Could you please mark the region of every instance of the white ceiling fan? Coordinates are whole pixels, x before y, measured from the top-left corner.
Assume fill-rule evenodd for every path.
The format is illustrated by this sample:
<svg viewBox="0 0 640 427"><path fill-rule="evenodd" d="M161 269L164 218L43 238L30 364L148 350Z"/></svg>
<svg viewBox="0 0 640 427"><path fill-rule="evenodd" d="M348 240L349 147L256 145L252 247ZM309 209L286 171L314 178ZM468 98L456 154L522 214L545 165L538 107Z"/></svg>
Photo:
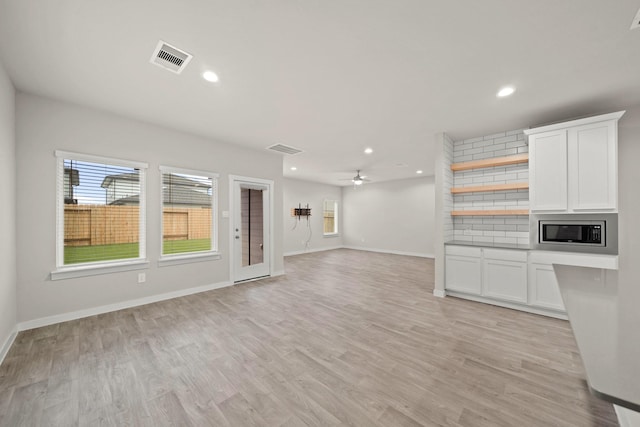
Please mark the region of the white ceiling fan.
<svg viewBox="0 0 640 427"><path fill-rule="evenodd" d="M353 182L354 186L359 186L363 184L365 182L370 182L368 181L370 180L366 179L366 175L361 176L360 173L360 169L359 171L358 169L356 174L353 178L341 179L342 180L349 180Z"/></svg>

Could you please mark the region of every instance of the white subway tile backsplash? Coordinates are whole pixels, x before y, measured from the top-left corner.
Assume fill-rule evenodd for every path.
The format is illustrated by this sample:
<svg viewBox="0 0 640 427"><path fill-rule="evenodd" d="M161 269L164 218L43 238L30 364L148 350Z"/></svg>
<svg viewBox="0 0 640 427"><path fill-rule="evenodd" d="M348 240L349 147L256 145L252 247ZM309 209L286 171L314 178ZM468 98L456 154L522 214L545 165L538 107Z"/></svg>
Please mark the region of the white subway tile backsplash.
<svg viewBox="0 0 640 427"><path fill-rule="evenodd" d="M496 192L489 194L484 194L486 195L482 196L484 200L504 200L506 195L503 193Z"/></svg>
<svg viewBox="0 0 640 427"><path fill-rule="evenodd" d="M492 233L494 232L493 227L494 226L488 225L475 225L473 229L477 231L482 231L483 233L483 235L491 235L486 232Z"/></svg>
<svg viewBox="0 0 640 427"><path fill-rule="evenodd" d="M453 146L453 153L455 157L458 153L457 152L472 148L473 146L472 142L465 142L463 143L455 143Z"/></svg>
<svg viewBox="0 0 640 427"><path fill-rule="evenodd" d="M474 209L486 208L488 209L496 205L502 201L495 202L491 201L487 201L481 200L483 201L476 201L472 202L472 205Z"/></svg>
<svg viewBox="0 0 640 427"><path fill-rule="evenodd" d="M488 139L495 139L497 138L506 136L506 132L499 132L501 133L497 133L489 135L483 137L483 139L487 140Z"/></svg>
<svg viewBox="0 0 640 427"><path fill-rule="evenodd" d="M485 139L473 142L473 148L477 148L491 146L494 144L493 140L483 140Z"/></svg>
<svg viewBox="0 0 640 427"><path fill-rule="evenodd" d="M489 175L484 175L486 176L482 176L474 177L473 179L473 183L476 184L480 184L491 183L494 181L493 176Z"/></svg>
<svg viewBox="0 0 640 427"><path fill-rule="evenodd" d="M515 141L506 143L506 148L514 148L527 147L524 145L524 141L517 141L517 140Z"/></svg>
<svg viewBox="0 0 640 427"><path fill-rule="evenodd" d="M485 138L481 137L474 137L476 138L472 138L461 141L461 142L466 144L467 143L472 143L476 142L481 141Z"/></svg>
<svg viewBox="0 0 640 427"><path fill-rule="evenodd" d="M507 149L502 149L494 152L494 155L497 157L508 156L514 155L518 153L518 150L515 148L511 148Z"/></svg>
<svg viewBox="0 0 640 427"><path fill-rule="evenodd" d="M449 222L453 229L449 234L457 240L462 240L485 243L528 243L529 220L527 215L522 216L475 216L455 217ZM453 162L462 162L529 152L522 130L514 130L452 143L450 150ZM528 208L529 190L506 191L467 193L448 196L454 210L521 209ZM451 186L460 187L527 182L528 178L528 163L463 171L452 174Z"/></svg>
<svg viewBox="0 0 640 427"><path fill-rule="evenodd" d="M490 224L495 226L497 225L501 225L505 223L505 219L503 218L489 217L485 217L487 218L483 218L482 223L485 224Z"/></svg>
<svg viewBox="0 0 640 427"><path fill-rule="evenodd" d="M469 195L463 195L462 197L463 201L468 202L485 200L485 196L481 194L471 193L467 194Z"/></svg>
<svg viewBox="0 0 640 427"><path fill-rule="evenodd" d="M494 144L499 144L513 142L517 141L517 135L507 135L507 136L494 139Z"/></svg>
<svg viewBox="0 0 640 427"><path fill-rule="evenodd" d="M505 199L509 199L510 200L514 199L519 200L524 199L528 200L528 192L526 193L517 192L513 191L508 191L503 195L505 195Z"/></svg>
<svg viewBox="0 0 640 427"><path fill-rule="evenodd" d="M494 157L494 154L491 152L480 152L482 153L473 154L472 157L473 160L482 160Z"/></svg>
<svg viewBox="0 0 640 427"><path fill-rule="evenodd" d="M472 178L460 178L455 180L455 186L462 187L471 185L473 181Z"/></svg>
<svg viewBox="0 0 640 427"><path fill-rule="evenodd" d="M529 239L529 233L527 232L511 232L507 231L509 232L505 232L505 237L526 238Z"/></svg>
<svg viewBox="0 0 640 427"><path fill-rule="evenodd" d="M519 229L520 225L495 225L494 228L494 230L499 231L523 231Z"/></svg>
<svg viewBox="0 0 640 427"><path fill-rule="evenodd" d="M455 161L456 163L461 162L472 161L473 159L473 155L463 155L456 157Z"/></svg>
<svg viewBox="0 0 640 427"><path fill-rule="evenodd" d="M467 149L463 151L464 155L471 155L484 152L482 147L479 148L475 148Z"/></svg>
<svg viewBox="0 0 640 427"><path fill-rule="evenodd" d="M518 240L515 238L499 237L495 237L494 239L494 243L511 244L517 244Z"/></svg>
<svg viewBox="0 0 640 427"><path fill-rule="evenodd" d="M476 216L468 217L468 216L463 218L463 224L468 225L479 224L483 224L483 217Z"/></svg>
<svg viewBox="0 0 640 427"><path fill-rule="evenodd" d="M502 143L503 144L497 144L495 143L484 147L483 149L485 152L495 152L500 150L504 150L506 148L506 144ZM494 153L494 157L496 157L495 153Z"/></svg>

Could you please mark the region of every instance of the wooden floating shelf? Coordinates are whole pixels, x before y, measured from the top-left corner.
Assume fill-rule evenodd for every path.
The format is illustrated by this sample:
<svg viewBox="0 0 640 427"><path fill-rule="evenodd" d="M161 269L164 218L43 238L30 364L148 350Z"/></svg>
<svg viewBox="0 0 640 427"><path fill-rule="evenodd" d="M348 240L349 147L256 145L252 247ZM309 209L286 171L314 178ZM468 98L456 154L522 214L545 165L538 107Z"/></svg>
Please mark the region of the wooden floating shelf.
<svg viewBox="0 0 640 427"><path fill-rule="evenodd" d="M518 155L496 158L485 159L451 164L451 171L461 171L480 168L484 168L509 165L523 163L528 163L528 154L518 154Z"/></svg>
<svg viewBox="0 0 640 427"><path fill-rule="evenodd" d="M487 185L481 186L459 187L451 187L451 193L454 194L466 193L481 192L485 192L498 191L511 190L528 189L529 187L528 182L520 182L522 183L501 184Z"/></svg>
<svg viewBox="0 0 640 427"><path fill-rule="evenodd" d="M529 209L517 209L515 210L464 210L452 211L450 216L504 216L525 215L529 215Z"/></svg>

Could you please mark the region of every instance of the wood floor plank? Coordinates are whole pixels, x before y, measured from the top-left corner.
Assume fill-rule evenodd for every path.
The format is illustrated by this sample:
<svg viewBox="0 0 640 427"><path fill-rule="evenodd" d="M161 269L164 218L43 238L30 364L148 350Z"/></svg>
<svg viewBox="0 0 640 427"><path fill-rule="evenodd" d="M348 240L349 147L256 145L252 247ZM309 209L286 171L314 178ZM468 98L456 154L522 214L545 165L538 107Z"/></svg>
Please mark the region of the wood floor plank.
<svg viewBox="0 0 640 427"><path fill-rule="evenodd" d="M193 424L178 397L174 392L170 392L157 397L149 401L149 404L151 412L151 417L158 426L181 426L188 427L193 425Z"/></svg>
<svg viewBox="0 0 640 427"><path fill-rule="evenodd" d="M182 425L234 427L251 426L301 427L316 426L581 426L617 426L613 406L592 396L586 384L584 369L568 322L454 298L433 297L434 262L428 259L342 249L285 258L286 275L35 329L19 333L0 368L0 425L66 425L145 426Z"/></svg>

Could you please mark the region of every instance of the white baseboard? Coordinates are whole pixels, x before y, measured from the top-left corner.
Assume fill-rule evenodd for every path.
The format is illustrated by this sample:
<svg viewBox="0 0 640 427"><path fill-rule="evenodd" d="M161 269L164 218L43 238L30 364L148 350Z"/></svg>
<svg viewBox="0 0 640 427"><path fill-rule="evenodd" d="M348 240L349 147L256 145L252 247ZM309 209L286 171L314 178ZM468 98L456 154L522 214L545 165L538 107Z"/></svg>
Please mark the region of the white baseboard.
<svg viewBox="0 0 640 427"><path fill-rule="evenodd" d="M434 289L433 294L434 296L444 298L446 296L446 292L444 290Z"/></svg>
<svg viewBox="0 0 640 427"><path fill-rule="evenodd" d="M496 300L489 298L482 297L449 290L450 291L445 291L447 295L454 297L492 305L503 307L520 311L551 317L563 320L568 320L568 316L566 314L552 310L548 310L511 302Z"/></svg>
<svg viewBox="0 0 640 427"><path fill-rule="evenodd" d="M305 254L310 253L321 252L330 250L334 250L343 248L343 246L334 246L332 247L318 248L299 251L293 251L284 253L284 256L291 256Z"/></svg>
<svg viewBox="0 0 640 427"><path fill-rule="evenodd" d="M231 286L234 284L227 281L218 283L180 290L117 303L66 313L40 318L19 323L17 327L17 331L22 331L64 322L77 319L143 305L199 293Z"/></svg>
<svg viewBox="0 0 640 427"><path fill-rule="evenodd" d="M1 365L9 351L17 336L18 331L17 327L14 327L13 331L8 336L3 344L0 348L0 365Z"/></svg>
<svg viewBox="0 0 640 427"><path fill-rule="evenodd" d="M425 258L436 258L433 254L411 252L401 251L382 249L368 248L364 247L352 246L343 246L343 248L348 249L356 250L373 252L380 253L385 253L398 255L411 256Z"/></svg>

